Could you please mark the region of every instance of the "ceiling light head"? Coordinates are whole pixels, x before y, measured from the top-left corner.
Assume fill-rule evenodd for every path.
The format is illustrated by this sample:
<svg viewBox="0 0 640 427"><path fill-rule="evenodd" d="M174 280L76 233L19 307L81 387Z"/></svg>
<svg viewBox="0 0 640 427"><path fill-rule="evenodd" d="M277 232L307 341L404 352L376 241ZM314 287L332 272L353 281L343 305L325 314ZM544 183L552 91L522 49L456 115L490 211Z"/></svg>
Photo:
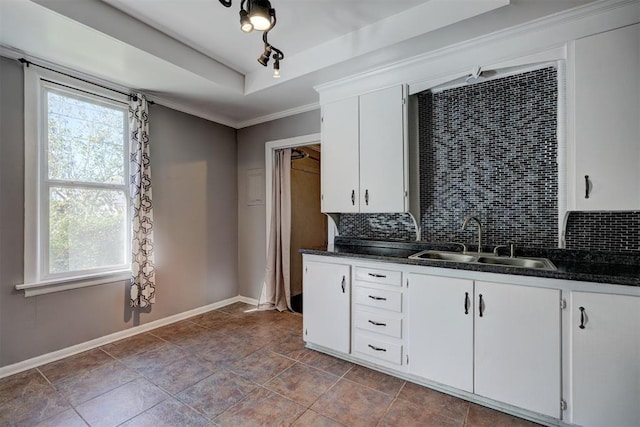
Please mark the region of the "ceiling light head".
<svg viewBox="0 0 640 427"><path fill-rule="evenodd" d="M266 44L264 52L261 55L257 60L260 64L266 67L269 61L271 52L271 46Z"/></svg>
<svg viewBox="0 0 640 427"><path fill-rule="evenodd" d="M276 78L280 78L280 71L279 60L277 59L276 58L274 64L274 68L273 77Z"/></svg>
<svg viewBox="0 0 640 427"><path fill-rule="evenodd" d="M254 29L261 31L269 30L272 26L272 17L274 13L274 9L271 8L271 3L267 0L249 0L248 5L248 13L249 19Z"/></svg>
<svg viewBox="0 0 640 427"><path fill-rule="evenodd" d="M254 27L249 18L248 14L249 13L245 10L240 9L240 18L241 30L246 33L251 33L249 32L253 31Z"/></svg>

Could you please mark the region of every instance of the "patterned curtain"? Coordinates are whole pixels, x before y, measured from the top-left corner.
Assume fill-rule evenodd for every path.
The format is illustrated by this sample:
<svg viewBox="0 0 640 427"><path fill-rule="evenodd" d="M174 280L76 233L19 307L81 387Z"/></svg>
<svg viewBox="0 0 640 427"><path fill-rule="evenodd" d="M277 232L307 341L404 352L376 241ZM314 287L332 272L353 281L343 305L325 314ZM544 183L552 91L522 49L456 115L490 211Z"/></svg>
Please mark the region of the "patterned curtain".
<svg viewBox="0 0 640 427"><path fill-rule="evenodd" d="M129 113L130 151L130 191L132 215L132 281L130 291L130 307L147 307L155 302L155 271L153 249L153 221L151 175L149 139L148 106L146 98L142 94L137 94L130 100Z"/></svg>

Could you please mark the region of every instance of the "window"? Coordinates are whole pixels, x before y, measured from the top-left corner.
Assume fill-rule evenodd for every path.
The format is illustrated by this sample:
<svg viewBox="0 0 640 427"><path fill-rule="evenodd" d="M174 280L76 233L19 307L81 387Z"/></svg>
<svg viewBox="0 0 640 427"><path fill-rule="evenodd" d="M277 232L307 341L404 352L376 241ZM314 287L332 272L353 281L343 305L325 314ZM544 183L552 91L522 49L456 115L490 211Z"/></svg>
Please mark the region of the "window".
<svg viewBox="0 0 640 427"><path fill-rule="evenodd" d="M107 98L90 85L79 87L76 81L72 86L58 76L45 75L30 69L25 70L25 197L25 286L36 287L107 276L128 271L130 260L130 233L128 183L128 104Z"/></svg>

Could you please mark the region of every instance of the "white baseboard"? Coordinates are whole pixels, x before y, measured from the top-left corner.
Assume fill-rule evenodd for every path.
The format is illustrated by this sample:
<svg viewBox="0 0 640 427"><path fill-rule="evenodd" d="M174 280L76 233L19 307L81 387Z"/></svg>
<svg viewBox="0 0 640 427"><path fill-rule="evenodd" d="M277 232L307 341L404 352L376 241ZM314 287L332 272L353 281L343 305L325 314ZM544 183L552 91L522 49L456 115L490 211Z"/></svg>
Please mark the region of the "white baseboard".
<svg viewBox="0 0 640 427"><path fill-rule="evenodd" d="M86 351L138 334L200 314L217 309L238 302L243 302L248 304L257 305L258 300L242 296L237 296L228 299L160 319L141 325L133 327L85 342L19 362L8 366L0 367L0 378L6 377L12 375Z"/></svg>

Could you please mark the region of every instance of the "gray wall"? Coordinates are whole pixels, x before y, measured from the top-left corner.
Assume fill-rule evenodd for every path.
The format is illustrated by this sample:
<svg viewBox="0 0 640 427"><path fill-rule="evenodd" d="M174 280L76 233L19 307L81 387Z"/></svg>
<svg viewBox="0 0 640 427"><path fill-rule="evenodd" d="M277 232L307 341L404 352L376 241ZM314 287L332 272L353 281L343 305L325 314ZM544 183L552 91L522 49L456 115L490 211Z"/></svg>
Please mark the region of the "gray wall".
<svg viewBox="0 0 640 427"><path fill-rule="evenodd" d="M238 295L237 236L236 130L157 105L151 106L150 122L157 272L157 301L149 313L140 313L139 318L128 309L127 284L122 282L26 298L13 287L23 281L23 221L24 191L23 76L21 67L16 61L0 58L0 319L0 367L131 327Z"/></svg>
<svg viewBox="0 0 640 427"><path fill-rule="evenodd" d="M238 230L239 288L239 294L245 296L257 299L259 298L263 282L266 256L266 220L265 205L248 206L247 201L247 171L253 169L265 169L265 142L316 133L320 133L320 109L311 111L238 130L238 216L239 226Z"/></svg>

